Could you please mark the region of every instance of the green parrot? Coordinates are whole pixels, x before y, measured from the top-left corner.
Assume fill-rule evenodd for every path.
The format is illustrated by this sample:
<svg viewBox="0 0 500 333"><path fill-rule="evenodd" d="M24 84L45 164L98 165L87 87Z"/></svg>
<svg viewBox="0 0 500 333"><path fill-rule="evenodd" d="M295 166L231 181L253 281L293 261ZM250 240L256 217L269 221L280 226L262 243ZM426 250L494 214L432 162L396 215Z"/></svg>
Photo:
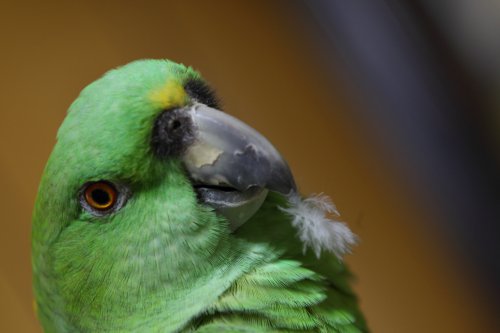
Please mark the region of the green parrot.
<svg viewBox="0 0 500 333"><path fill-rule="evenodd" d="M189 67L166 60L140 60L110 71L84 89L70 107L57 135L57 141L43 174L34 208L32 234L32 260L36 312L45 332L368 332L349 282L351 275L341 258L356 241L356 237L344 223L334 220L338 213L325 195L301 198L287 163L267 139L246 124L221 111L217 97L198 72Z"/></svg>

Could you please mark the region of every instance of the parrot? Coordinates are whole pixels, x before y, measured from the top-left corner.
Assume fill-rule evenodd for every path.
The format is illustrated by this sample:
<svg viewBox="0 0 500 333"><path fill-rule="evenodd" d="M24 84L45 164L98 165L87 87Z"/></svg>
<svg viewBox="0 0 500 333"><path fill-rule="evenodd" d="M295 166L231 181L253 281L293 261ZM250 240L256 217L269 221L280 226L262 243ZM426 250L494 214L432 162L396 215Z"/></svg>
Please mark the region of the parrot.
<svg viewBox="0 0 500 333"><path fill-rule="evenodd" d="M32 224L32 263L35 312L44 332L247 332L369 332L351 283L353 276L342 259L359 239L340 218L330 198L323 194L300 195L289 165L275 147L258 131L222 110L220 99L202 75L191 67L164 59L143 59L115 68L84 88L70 106L57 134L57 140L43 172L34 206Z"/></svg>

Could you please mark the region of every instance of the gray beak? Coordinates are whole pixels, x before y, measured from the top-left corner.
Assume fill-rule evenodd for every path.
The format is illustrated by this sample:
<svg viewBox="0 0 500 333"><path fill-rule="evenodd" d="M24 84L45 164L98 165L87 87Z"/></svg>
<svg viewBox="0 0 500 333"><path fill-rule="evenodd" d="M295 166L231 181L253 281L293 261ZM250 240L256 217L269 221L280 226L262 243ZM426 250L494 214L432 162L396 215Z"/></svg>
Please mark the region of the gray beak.
<svg viewBox="0 0 500 333"><path fill-rule="evenodd" d="M202 104L197 103L182 110L183 116L190 118L193 139L188 147L183 152L182 159L201 201L211 206L230 221L232 229L236 229L255 213L266 197L268 190L277 192L286 195L296 191L296 186L291 172L285 160L268 140L252 128L232 116Z"/></svg>

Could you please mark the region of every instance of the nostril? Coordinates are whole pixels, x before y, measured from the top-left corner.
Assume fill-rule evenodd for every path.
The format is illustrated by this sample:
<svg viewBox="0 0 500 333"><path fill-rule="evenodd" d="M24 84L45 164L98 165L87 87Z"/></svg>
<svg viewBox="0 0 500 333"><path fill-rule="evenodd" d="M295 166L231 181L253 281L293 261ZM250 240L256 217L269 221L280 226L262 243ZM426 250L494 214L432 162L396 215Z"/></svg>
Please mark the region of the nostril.
<svg viewBox="0 0 500 333"><path fill-rule="evenodd" d="M195 140L195 129L190 115L184 107L180 109L171 109L165 110L156 118L152 132L151 143L156 155L161 157L174 156L178 156L183 153L188 146Z"/></svg>
<svg viewBox="0 0 500 333"><path fill-rule="evenodd" d="M171 124L171 126L170 126L172 130L174 130L178 129L181 125L181 121L179 120L174 120Z"/></svg>

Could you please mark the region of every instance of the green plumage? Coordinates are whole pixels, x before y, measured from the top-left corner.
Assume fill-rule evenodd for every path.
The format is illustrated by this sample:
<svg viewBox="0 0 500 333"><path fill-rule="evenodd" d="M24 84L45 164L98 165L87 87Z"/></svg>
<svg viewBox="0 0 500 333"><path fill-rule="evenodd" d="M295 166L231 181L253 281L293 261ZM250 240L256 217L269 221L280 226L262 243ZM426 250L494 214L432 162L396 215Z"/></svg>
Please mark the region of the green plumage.
<svg viewBox="0 0 500 333"><path fill-rule="evenodd" d="M356 332L366 332L364 321L348 283L350 275L343 263L326 252L318 260L310 250L305 256L289 217L277 207L288 205L281 194L270 193L260 210L239 229L231 233L226 220L209 207L199 203L191 182L180 160L175 158L159 159L153 153L151 147L151 131L156 117L164 108L150 99L151 93L171 82L182 86L190 79L201 80L199 74L189 68L167 61L148 60L135 62L110 72L86 88L72 105L58 133L58 140L42 177L33 217L33 258L34 286L38 316L46 332ZM126 186L131 195L120 210L106 216L95 216L81 208L79 198L82 186L87 182L105 180ZM180 107L192 102L192 97L186 95L180 99L172 97L172 106Z"/></svg>

